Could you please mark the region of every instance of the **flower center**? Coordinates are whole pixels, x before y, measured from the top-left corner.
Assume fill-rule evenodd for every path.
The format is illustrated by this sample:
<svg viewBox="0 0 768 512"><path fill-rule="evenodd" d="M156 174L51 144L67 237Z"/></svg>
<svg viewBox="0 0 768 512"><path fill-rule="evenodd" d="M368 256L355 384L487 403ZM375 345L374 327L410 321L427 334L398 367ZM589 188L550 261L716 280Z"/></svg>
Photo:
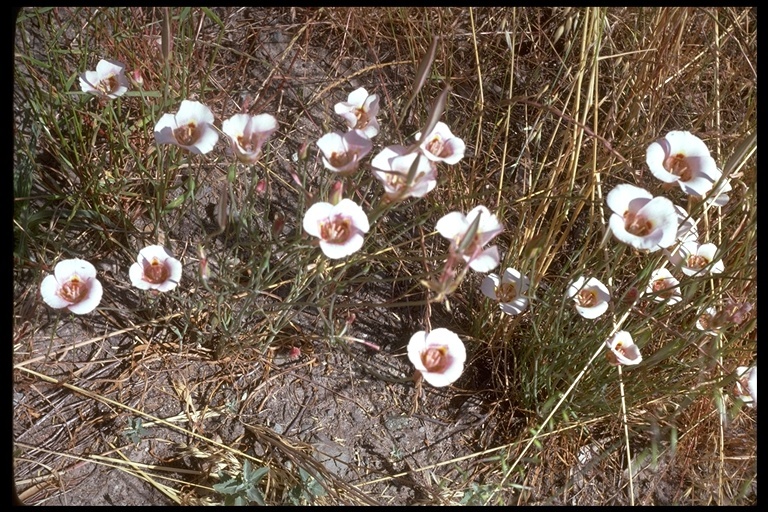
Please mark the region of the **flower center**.
<svg viewBox="0 0 768 512"><path fill-rule="evenodd" d="M160 262L157 258L152 258L152 260L144 262L143 274L143 279L148 282L154 284L161 284L167 281L170 275L169 267L164 262Z"/></svg>
<svg viewBox="0 0 768 512"><path fill-rule="evenodd" d="M506 303L514 301L517 297L517 292L515 283L511 282L502 283L496 287L495 292L497 297L500 302Z"/></svg>
<svg viewBox="0 0 768 512"><path fill-rule="evenodd" d="M652 223L648 219L628 211L624 213L625 225L625 230L630 233L637 236L647 236L652 231L653 227Z"/></svg>
<svg viewBox="0 0 768 512"><path fill-rule="evenodd" d="M444 144L444 142L440 136L435 136L426 144L425 148L428 152L436 156L441 157L447 156L443 153L447 153L447 149Z"/></svg>
<svg viewBox="0 0 768 512"><path fill-rule="evenodd" d="M117 89L118 83L117 79L113 74L99 81L96 87L97 89L106 95L111 93Z"/></svg>
<svg viewBox="0 0 768 512"><path fill-rule="evenodd" d="M692 269L699 270L705 267L709 263L708 259L702 256L698 255L690 255L687 260L687 266Z"/></svg>
<svg viewBox="0 0 768 512"><path fill-rule="evenodd" d="M594 307L598 301L597 294L594 290L588 289L583 289L578 292L575 298L578 304L583 307Z"/></svg>
<svg viewBox="0 0 768 512"><path fill-rule="evenodd" d="M333 152L330 157L329 161L333 167L338 168L344 167L350 163L354 160L355 156L353 152L349 152L341 153Z"/></svg>
<svg viewBox="0 0 768 512"><path fill-rule="evenodd" d="M261 138L255 133L248 137L244 135L237 136L237 142L244 152L251 153L255 151L261 147L262 143Z"/></svg>
<svg viewBox="0 0 768 512"><path fill-rule="evenodd" d="M69 280L62 284L58 291L58 295L63 299L73 304L79 303L81 301L85 298L88 292L88 285L76 274L69 278Z"/></svg>
<svg viewBox="0 0 768 512"><path fill-rule="evenodd" d="M709 330L713 328L712 315L708 314L709 313L704 313L699 317L698 321L701 326L704 330Z"/></svg>
<svg viewBox="0 0 768 512"><path fill-rule="evenodd" d="M406 180L407 176L403 176L402 174L395 172L385 172L386 182L390 187L399 192L401 190L406 186Z"/></svg>
<svg viewBox="0 0 768 512"><path fill-rule="evenodd" d="M186 146L191 146L198 139L197 126L194 121L190 121L188 124L181 126L174 130L174 135L176 139L181 145Z"/></svg>
<svg viewBox="0 0 768 512"><path fill-rule="evenodd" d="M422 362L427 371L439 373L444 371L448 365L447 348L445 347L429 347L421 356Z"/></svg>
<svg viewBox="0 0 768 512"><path fill-rule="evenodd" d="M357 120L357 122L354 128L362 130L369 124L369 117L367 111L362 107L357 108L355 113Z"/></svg>
<svg viewBox="0 0 768 512"><path fill-rule="evenodd" d="M661 297L668 298L672 297L674 290L674 286L671 285L671 283L667 283L667 279L662 278L657 280L653 281L652 286L652 290L661 296Z"/></svg>
<svg viewBox="0 0 768 512"><path fill-rule="evenodd" d="M689 181L692 176L692 170L688 164L688 160L685 155L678 153L670 156L665 160L663 164L666 170L671 173L680 177L681 181Z"/></svg>
<svg viewBox="0 0 768 512"><path fill-rule="evenodd" d="M351 223L350 219L339 216L321 223L320 230L320 234L322 239L327 242L337 244L343 244L348 240L351 234Z"/></svg>

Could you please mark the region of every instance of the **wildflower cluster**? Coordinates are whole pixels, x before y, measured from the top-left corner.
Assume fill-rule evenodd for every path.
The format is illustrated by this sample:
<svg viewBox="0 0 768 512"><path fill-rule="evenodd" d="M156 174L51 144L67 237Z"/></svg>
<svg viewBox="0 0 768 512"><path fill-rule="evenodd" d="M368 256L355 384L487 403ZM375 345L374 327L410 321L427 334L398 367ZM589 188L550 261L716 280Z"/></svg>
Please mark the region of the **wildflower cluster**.
<svg viewBox="0 0 768 512"><path fill-rule="evenodd" d="M46 303L56 309L65 308L76 314L85 314L94 310L102 300L103 288L101 282L97 279L94 265L82 259L76 258L59 261L54 268L54 273L44 278L40 287L41 296ZM219 139L219 130L214 126L215 118L211 109L202 103L185 99L176 113L164 113L154 126L154 136L157 144L173 144L195 154L206 154L213 150ZM173 290L179 284L182 274L182 264L161 245L150 245L140 250L136 262L129 267L128 276L133 286L141 290L147 290L157 293ZM223 121L221 131L229 138L231 153L241 162L249 164L256 162L266 141L278 128L276 119L269 114L252 115L241 113ZM83 92L109 99L114 99L125 94L130 85L125 73L125 64L112 60L101 60L94 71L86 71L80 75L80 85ZM205 279L207 275L207 258L201 257L201 276Z"/></svg>
<svg viewBox="0 0 768 512"><path fill-rule="evenodd" d="M80 315L92 312L101 302L103 291L102 283L97 279L94 265L83 259L76 258L61 260L55 265L53 274L45 277L41 283L40 290L43 300L54 309L66 308L73 313ZM181 279L182 267L180 261L172 257L163 246L151 245L139 251L137 262L131 266L128 273L130 281L136 288L161 292L169 291L176 287Z"/></svg>
<svg viewBox="0 0 768 512"><path fill-rule="evenodd" d="M392 205L410 198L422 198L436 187L438 164L454 165L464 157L465 145L443 122L437 122L432 130L424 136L419 132L414 136L417 142L408 146L397 144L385 146L372 157L370 163L371 172L383 187L382 206ZM372 139L380 133L380 126L376 117L379 112L379 98L362 87L349 93L347 100L334 105L334 112L342 118L347 131L336 130L324 134L316 141L324 168L342 179L357 173L374 146ZM337 182L329 202L319 201L311 205L304 215L303 226L306 233L318 239L318 245L325 256L331 259L345 258L359 251L364 246L364 237L370 228L370 220L363 208L351 199L342 197L343 185ZM487 271L498 265L498 252L495 247L488 249L483 248L502 229L497 219L484 206L478 206L468 216L455 211L438 220L436 230L452 241L449 258L454 263L461 260L476 270ZM446 386L456 381L462 373L466 355L464 346L458 335L445 328L438 328L430 332L421 331L413 335L408 346L408 354L419 375L434 386ZM466 234L474 221L472 234Z"/></svg>
<svg viewBox="0 0 768 512"><path fill-rule="evenodd" d="M465 156L466 144L439 118L443 107L435 107L426 126L408 143L375 147L373 140L381 133L379 96L361 87L349 93L346 100L334 104L334 112L340 119L340 129L331 130L315 140L321 164L337 181L327 202L305 192L311 203L303 215L302 228L325 257L336 261L353 256L365 246L365 239L382 210L411 198L420 199L437 188L439 165L457 165ZM632 184L620 184L607 194L606 203L611 212L607 222L613 237L637 250L650 253L662 250L671 268L654 268L643 295L668 306L682 302L680 283L693 276L722 273L726 268L715 244L700 240L697 223L685 208ZM449 241L443 267L434 280L421 282L432 292L431 301L443 301L458 287L469 270L485 274L479 290L496 303L503 314L512 316L524 314L530 306L531 279L512 267L493 273L502 260L498 247L490 243L505 229L500 219L486 207L479 204L467 212L451 211L436 221L434 230ZM153 127L156 143L175 145L194 155L206 155L214 149L222 132L228 139L229 153L241 163L251 165L259 160L264 144L278 129L278 121L270 114L237 113L222 121L218 129L213 111L202 102L184 99L175 113L164 113ZM702 140L687 131L673 131L648 146L645 160L652 174L669 188L677 184L684 193L711 206L724 206L729 200L730 185ZM433 386L449 386L461 376L467 359L466 348L457 334L442 327L412 335L406 352L418 375ZM40 286L42 297L52 308L66 308L76 314L92 312L98 305L104 292L93 265L81 258L61 261ZM143 247L127 274L134 287L159 293L175 289L181 280L182 266L162 245ZM595 276L579 275L570 281L564 294L580 317L596 320L611 309L611 290ZM130 84L123 63L102 59L94 71L87 71L79 77L83 92L112 100L126 93ZM374 215L352 199L343 197L343 181L367 168L384 189ZM605 343L608 362L613 365L638 365L643 358L629 331L618 330ZM720 311L713 308L700 312L696 327L713 334L729 323L741 323L752 306L727 304ZM751 403L756 404L756 369L737 373L742 390L750 389ZM208 279L207 259L200 247L201 278ZM300 158L307 159L307 147L302 147Z"/></svg>
<svg viewBox="0 0 768 512"><path fill-rule="evenodd" d="M620 184L608 193L605 201L612 212L608 220L609 228L617 240L643 252L662 251L671 269L662 266L653 270L644 291L645 297L668 306L682 302L681 284L693 276L721 274L726 269L715 243L700 241L697 223L686 209L661 196L655 197L645 189L629 184ZM724 206L729 200L727 193L733 189L702 140L687 131L673 131L648 146L646 153L646 162L653 175L668 187L676 183L692 201L701 201L710 206ZM586 318L596 318L607 309L610 296L608 290L598 281L591 278L585 282L583 276L570 285L568 295L574 300L577 311ZM696 324L699 329L715 335L724 325L742 323L751 309L751 304L737 304L731 301L720 310L712 307L700 313ZM610 364L634 365L643 361L640 352L627 331L619 331L606 342Z"/></svg>

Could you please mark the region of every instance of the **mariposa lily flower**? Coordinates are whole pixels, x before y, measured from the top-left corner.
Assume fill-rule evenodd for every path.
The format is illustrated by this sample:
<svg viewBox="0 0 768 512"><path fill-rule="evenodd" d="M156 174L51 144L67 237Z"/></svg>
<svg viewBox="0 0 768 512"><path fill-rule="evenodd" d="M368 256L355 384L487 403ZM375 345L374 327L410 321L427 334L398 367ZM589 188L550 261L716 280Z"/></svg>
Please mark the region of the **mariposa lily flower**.
<svg viewBox="0 0 768 512"><path fill-rule="evenodd" d="M668 253L668 260L674 265L679 266L685 275L692 276L698 274L708 267L709 273L714 274L722 273L724 270L724 265L722 260L715 261L714 258L717 251L717 246L712 243L708 243L700 245L695 241L689 241L681 244L675 251Z"/></svg>
<svg viewBox="0 0 768 512"><path fill-rule="evenodd" d="M409 197L422 197L435 188L437 181L437 170L433 162L416 152L409 152L404 146L393 145L386 147L372 159L371 164L374 175L384 186L386 197L393 201L405 199ZM415 174L410 185L407 181L411 167L417 158L419 159Z"/></svg>
<svg viewBox="0 0 768 512"><path fill-rule="evenodd" d="M480 272L488 272L498 266L500 260L497 246L483 247L496 236L503 231L503 227L495 216L485 207L481 205L471 210L466 216L459 212L452 212L439 219L436 225L437 231L444 237L451 240L450 250L454 254L460 255L473 270ZM469 229L478 216L480 217L474 237L470 240L466 240Z"/></svg>
<svg viewBox="0 0 768 512"><path fill-rule="evenodd" d="M129 270L129 276L133 286L143 290L155 290L159 292L165 292L174 289L179 283L182 273L182 266L180 261L176 259L161 245L150 245L139 251L137 262L132 265Z"/></svg>
<svg viewBox="0 0 768 512"><path fill-rule="evenodd" d="M531 281L514 268L507 268L501 277L495 273L489 274L484 278L481 284L481 290L483 294L490 298L499 302L500 309L506 314L514 316L524 312L527 308L530 300L525 295L528 290Z"/></svg>
<svg viewBox="0 0 768 512"><path fill-rule="evenodd" d="M646 289L646 294L653 295L653 300L671 305L679 303L682 299L678 280L665 268L660 268L653 271L649 282Z"/></svg>
<svg viewBox="0 0 768 512"><path fill-rule="evenodd" d="M610 297L609 291L605 285L597 279L593 277L587 279L582 276L577 279L569 285L567 293L569 298L573 299L577 312L583 317L589 319L595 319L602 315L608 308Z"/></svg>
<svg viewBox="0 0 768 512"><path fill-rule="evenodd" d="M425 381L435 387L442 387L450 385L458 379L463 372L464 364L466 360L466 349L458 335L446 328L437 328L428 333L424 331L419 331L412 336L408 344L407 350L409 359L414 366L422 375Z"/></svg>
<svg viewBox="0 0 768 512"><path fill-rule="evenodd" d="M639 349L635 344L630 333L626 331L621 330L616 332L613 336L606 341L606 345L608 349L606 355L610 364L615 366L622 365L637 365L643 360Z"/></svg>
<svg viewBox="0 0 768 512"><path fill-rule="evenodd" d="M678 183L686 194L702 197L710 191L718 176L717 166L708 149L703 141L688 131L671 131L664 137L651 144L646 150L646 163L655 177L666 183Z"/></svg>
<svg viewBox="0 0 768 512"><path fill-rule="evenodd" d="M326 168L341 175L349 175L357 170L361 161L372 149L372 141L360 130L354 129L345 133L337 132L326 133L316 142L321 151L323 163Z"/></svg>
<svg viewBox="0 0 768 512"><path fill-rule="evenodd" d="M54 269L54 274L46 276L41 283L40 291L43 299L50 307L57 309L66 308L70 311L79 315L88 313L94 310L100 302L103 292L102 284L96 277L96 269L89 261L76 258L63 260L57 263Z"/></svg>
<svg viewBox="0 0 768 512"><path fill-rule="evenodd" d="M722 173L719 169L713 178L713 188L705 198L705 202L706 202L715 206L721 207L728 203L730 198L728 192L732 191L732 187L729 179L725 178L718 185L714 185L720 180Z"/></svg>
<svg viewBox="0 0 768 512"><path fill-rule="evenodd" d="M129 81L125 74L125 65L117 61L101 59L98 64L95 71L86 71L79 76L80 84L82 91L96 95L113 99L123 95L128 89Z"/></svg>
<svg viewBox="0 0 768 512"><path fill-rule="evenodd" d="M680 242L696 242L698 239L698 231L696 222L693 218L689 216L687 211L682 207L678 205L675 205L675 209L677 213L679 227L678 227L676 240Z"/></svg>
<svg viewBox="0 0 768 512"><path fill-rule="evenodd" d="M717 310L713 307L707 307L703 313L698 317L695 325L697 329L704 331L709 334L716 335L718 332L721 326L715 324L719 323L717 320Z"/></svg>
<svg viewBox="0 0 768 512"><path fill-rule="evenodd" d="M362 130L368 138L372 138L378 134L379 130L379 125L376 117L379 111L379 100L377 94L369 94L366 89L361 87L350 93L346 102L339 102L334 107L334 111L345 119L346 124L350 130L356 129Z"/></svg>
<svg viewBox="0 0 768 512"><path fill-rule="evenodd" d="M648 191L630 184L619 184L606 197L607 204L613 212L609 220L610 229L618 240L639 249L651 252L668 247L675 242L678 229L678 222L677 213L672 202L664 197L653 197Z"/></svg>
<svg viewBox="0 0 768 512"><path fill-rule="evenodd" d="M269 114L250 115L243 113L239 113L222 122L222 131L229 137L232 151L241 162L248 164L252 164L256 162L261 152L262 147L266 140L277 130L278 126L276 118Z"/></svg>
<svg viewBox="0 0 768 512"><path fill-rule="evenodd" d="M753 408L757 406L757 365L750 367L741 366L736 369L736 374L738 378L735 385L735 393L738 398L745 402L748 406Z"/></svg>
<svg viewBox="0 0 768 512"><path fill-rule="evenodd" d="M211 151L219 139L218 131L213 127L214 115L208 107L197 101L183 100L177 114L164 114L154 127L154 135L158 144L173 144L183 148L195 154L205 154Z"/></svg>
<svg viewBox="0 0 768 512"><path fill-rule="evenodd" d="M310 235L320 239L319 245L322 251L328 258L337 259L351 255L362 247L364 239L363 235L369 231L369 222L367 216L360 206L350 199L343 199L335 205L324 202L315 203L306 212L303 221L304 230Z"/></svg>
<svg viewBox="0 0 768 512"><path fill-rule="evenodd" d="M465 152L466 146L463 140L453 135L448 126L442 122L438 122L435 126L431 133L427 135L419 147L425 156L432 161L441 162L448 164L455 164L463 158ZM418 142L422 132L418 132L415 137Z"/></svg>

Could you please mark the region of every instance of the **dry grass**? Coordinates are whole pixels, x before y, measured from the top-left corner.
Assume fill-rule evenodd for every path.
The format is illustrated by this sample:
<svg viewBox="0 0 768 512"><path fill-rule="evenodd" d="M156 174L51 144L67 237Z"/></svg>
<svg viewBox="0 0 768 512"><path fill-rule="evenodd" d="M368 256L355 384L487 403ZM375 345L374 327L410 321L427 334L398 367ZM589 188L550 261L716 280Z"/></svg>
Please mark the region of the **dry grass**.
<svg viewBox="0 0 768 512"><path fill-rule="evenodd" d="M16 25L14 216L14 411L16 487L26 504L65 503L107 466L156 491L139 503L221 503L220 482L240 482L267 503L702 504L756 503L756 413L732 398L733 369L756 361L756 313L712 337L694 328L698 312L727 298L756 305L756 10L745 8L360 8L84 9L22 9ZM467 144L466 157L456 166L441 166L437 188L424 198L385 208L379 202L381 187L364 168L344 182L344 195L379 213L362 251L341 262L325 259L301 230L301 218L312 201L328 199L333 184L313 145L322 134L341 127L332 106L360 85L379 95L382 107L376 146L411 143L447 83L451 89L442 119ZM688 208L703 238L719 245L727 270L716 278L696 277L683 282L684 302L670 308L648 300L625 300L664 259L660 253L641 254L607 235L605 196L618 183L633 183ZM435 303L421 282L439 277L448 243L434 232L435 221L452 210L466 212L482 203L506 225L497 242L504 267L515 267L532 280L529 312L509 318L479 292L482 275L471 272L445 303ZM151 129L163 113L175 111L185 97L205 102L220 121L240 111L273 113L281 125L254 166L237 164L220 148L200 159L154 142ZM722 209L687 200L680 190L663 188L644 164L647 145L671 130L689 130L703 139L734 189ZM394 416L421 420L422 429L460 423L462 432L441 438L430 429L399 454L392 424L343 475L318 458L318 446L295 432L313 416L346 448L356 442L341 429L343 415L357 409L382 425ZM447 326L460 334L470 352L465 375L448 390L413 391L404 346L413 331ZM97 311L81 317L59 313L41 302L38 284L60 259L82 256L95 264L106 293ZM153 297L130 288L126 273L138 249L149 243L164 243L185 264L182 285L172 293ZM144 85L112 103L81 95L76 76L102 58L116 59L141 72ZM593 322L578 317L563 296L570 280L586 273L608 284L613 298L610 313ZM643 364L618 371L604 363L603 341L618 328L630 331L644 354ZM439 35L424 87L413 96L417 66ZM166 63L161 40L165 11L174 41ZM290 424L276 411L294 397L301 406ZM200 246L209 257L213 277L206 283L199 277ZM244 462L270 471L249 485ZM284 354L299 347L303 357L293 363ZM383 348L372 356L359 340ZM416 415L411 414L415 395L423 398ZM466 420L474 406L480 420Z"/></svg>

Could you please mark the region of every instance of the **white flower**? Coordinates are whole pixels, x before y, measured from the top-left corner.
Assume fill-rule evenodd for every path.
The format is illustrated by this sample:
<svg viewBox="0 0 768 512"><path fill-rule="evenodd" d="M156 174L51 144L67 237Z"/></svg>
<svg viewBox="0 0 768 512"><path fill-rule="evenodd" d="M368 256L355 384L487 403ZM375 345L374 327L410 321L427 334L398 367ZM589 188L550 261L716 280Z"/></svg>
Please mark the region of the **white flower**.
<svg viewBox="0 0 768 512"><path fill-rule="evenodd" d="M707 307L704 312L704 313L699 316L695 324L696 328L709 334L717 335L720 326L713 325L715 319L717 314L716 308L712 307Z"/></svg>
<svg viewBox="0 0 768 512"><path fill-rule="evenodd" d="M653 300L671 305L679 303L682 299L678 280L665 268L660 268L653 271L649 282L646 289L646 294L653 295Z"/></svg>
<svg viewBox="0 0 768 512"><path fill-rule="evenodd" d="M709 266L709 273L714 274L722 273L725 269L722 260L713 261L718 248L715 244L709 243L700 245L694 241L689 241L681 244L675 251L668 253L668 260L674 265L679 266L685 275L692 276L697 274Z"/></svg>
<svg viewBox="0 0 768 512"><path fill-rule="evenodd" d="M524 276L517 270L513 268L507 268L502 277L494 273L487 275L483 280L481 284L481 290L483 294L490 298L499 302L500 309L505 313L513 316L522 313L527 309L529 301L525 295L528 290L530 282L528 278Z"/></svg>
<svg viewBox="0 0 768 512"><path fill-rule="evenodd" d="M614 235L617 239L638 249L647 250L651 252L668 247L675 242L678 228L677 213L672 202L664 197L654 197L644 189L628 184L619 184L606 196L606 201L609 207L613 212L609 220L609 225Z"/></svg>
<svg viewBox="0 0 768 512"><path fill-rule="evenodd" d="M363 131L368 138L372 138L378 134L379 130L379 124L375 118L379 111L379 103L378 96L374 94L369 95L366 89L361 87L350 93L347 102L339 102L334 107L335 112L344 118L349 129L358 129Z"/></svg>
<svg viewBox="0 0 768 512"><path fill-rule="evenodd" d="M451 251L455 254L459 254L472 269L479 272L488 272L492 270L498 265L500 260L497 246L492 246L486 249L482 248L504 229L495 215L491 214L487 208L481 205L474 208L466 216L459 212L452 212L439 219L436 225L437 231L444 237L451 240ZM474 238L470 241L464 241L470 227L479 215L480 219Z"/></svg>
<svg viewBox="0 0 768 512"><path fill-rule="evenodd" d="M616 332L613 336L606 341L606 345L608 349L607 358L610 364L615 365L637 365L643 360L639 349L635 344L629 332L621 330Z"/></svg>
<svg viewBox="0 0 768 512"><path fill-rule="evenodd" d="M678 205L675 205L675 209L677 213L679 226L677 232L676 240L680 242L686 242L691 241L696 242L698 239L698 232L696 222L693 218L689 216L687 211L682 207Z"/></svg>
<svg viewBox="0 0 768 512"><path fill-rule="evenodd" d="M433 130L419 146L425 156L431 160L448 164L454 164L463 158L466 146L463 140L455 136L444 122L438 122ZM415 137L418 142L422 132L418 132Z"/></svg>
<svg viewBox="0 0 768 512"><path fill-rule="evenodd" d="M386 196L391 200L401 200L411 197L422 197L436 187L437 171L433 162L415 152L408 153L404 146L394 145L386 147L372 159L371 164L374 175L384 186ZM420 158L411 185L407 183L410 169L416 158Z"/></svg>
<svg viewBox="0 0 768 512"><path fill-rule="evenodd" d="M735 392L738 398L745 402L748 406L753 408L757 406L757 365L750 367L739 366L736 370L736 374L738 379L735 384Z"/></svg>
<svg viewBox="0 0 768 512"><path fill-rule="evenodd" d="M666 183L672 183L677 182L686 194L702 197L710 191L718 174L717 165L703 141L688 131L671 131L663 138L651 144L646 150L646 162L655 177Z"/></svg>
<svg viewBox="0 0 768 512"><path fill-rule="evenodd" d="M337 259L350 255L362 248L364 238L363 234L369 232L369 222L367 216L360 206L350 199L342 199L338 204L334 205L324 202L318 202L311 206L305 214L303 221L304 230L312 236L320 238L319 244L322 251L328 258Z"/></svg>
<svg viewBox="0 0 768 512"><path fill-rule="evenodd" d="M278 123L274 116L267 114L251 115L243 113L239 113L222 122L222 131L229 137L232 151L241 162L248 164L252 164L256 162L261 152L261 148L265 142L278 128Z"/></svg>
<svg viewBox="0 0 768 512"><path fill-rule="evenodd" d="M414 334L409 341L407 349L409 359L416 369L421 372L425 381L436 387L442 387L452 384L461 376L466 358L466 349L458 335L445 328L437 328L430 332L420 331Z"/></svg>
<svg viewBox="0 0 768 512"><path fill-rule="evenodd" d="M46 276L41 284L40 290L43 300L50 306L56 309L66 308L76 314L85 314L94 310L100 302L103 292L102 284L97 280L95 267L87 261L75 258L63 260L57 263L54 269L54 274Z"/></svg>
<svg viewBox="0 0 768 512"><path fill-rule="evenodd" d="M352 173L358 169L361 159L367 155L372 149L372 141L360 130L354 129L345 133L337 132L333 132L325 134L317 141L317 146L321 149L323 163L326 168L341 175L347 175Z"/></svg>
<svg viewBox="0 0 768 512"><path fill-rule="evenodd" d="M182 266L179 260L172 257L162 245L151 245L144 248L139 252L137 260L129 269L129 276L134 287L144 290L155 290L162 292L170 291L178 285L182 274Z"/></svg>
<svg viewBox="0 0 768 512"><path fill-rule="evenodd" d="M180 146L195 154L205 154L211 151L219 139L219 134L213 126L214 118L213 114L208 107L197 101L183 100L177 114L164 114L154 127L154 135L157 143L162 144L168 143Z"/></svg>
<svg viewBox="0 0 768 512"><path fill-rule="evenodd" d="M602 315L608 308L610 297L610 293L605 285L595 278L591 277L587 279L580 277L573 282L569 286L567 294L569 298L573 299L577 312L583 317L589 319L594 319Z"/></svg>
<svg viewBox="0 0 768 512"><path fill-rule="evenodd" d="M721 207L728 203L730 198L728 194L732 189L729 179L726 178L709 193L705 199L706 203ZM713 178L713 184L718 182L722 176L722 172L718 168L717 172Z"/></svg>
<svg viewBox="0 0 768 512"><path fill-rule="evenodd" d="M125 65L117 61L111 60L100 60L96 67L96 71L86 71L80 75L79 79L81 88L85 92L113 99L123 95L128 89L129 81L125 74Z"/></svg>

